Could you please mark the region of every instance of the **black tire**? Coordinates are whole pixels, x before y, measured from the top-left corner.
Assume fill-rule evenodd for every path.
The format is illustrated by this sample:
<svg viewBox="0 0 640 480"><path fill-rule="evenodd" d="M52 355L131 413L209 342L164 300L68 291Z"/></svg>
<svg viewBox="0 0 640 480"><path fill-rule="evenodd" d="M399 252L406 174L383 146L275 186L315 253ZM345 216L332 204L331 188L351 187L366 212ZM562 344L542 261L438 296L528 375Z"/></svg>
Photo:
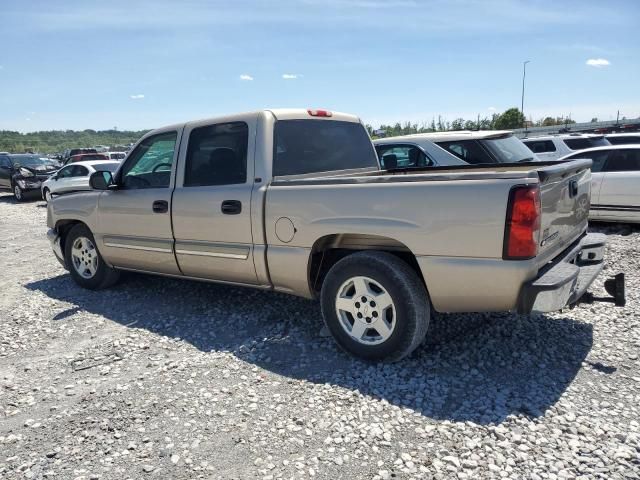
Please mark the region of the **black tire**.
<svg viewBox="0 0 640 480"><path fill-rule="evenodd" d="M47 197L47 193L50 193L50 190L48 188L44 188L42 192L42 199L46 202L48 203Z"/></svg>
<svg viewBox="0 0 640 480"><path fill-rule="evenodd" d="M327 327L340 347L347 352L363 359L372 360L398 361L407 356L421 344L426 335L430 317L430 304L425 286L412 268L400 258L386 252L364 251L349 255L336 263L329 271L323 283L321 293L321 305L323 317ZM349 279L364 276L376 282L391 296L395 311L395 327L389 337L381 343L368 345L354 339L343 327L336 311L336 297L340 294L339 290Z"/></svg>
<svg viewBox="0 0 640 480"><path fill-rule="evenodd" d="M13 184L12 187L12 191L14 198L16 202L20 203L25 201L24 194L24 192L18 184Z"/></svg>
<svg viewBox="0 0 640 480"><path fill-rule="evenodd" d="M72 256L72 249L75 242L79 237L84 237L90 240L95 247L96 243L93 235L88 227L83 224L78 224L72 228L66 236L64 244L66 248L64 252L66 265L75 283L84 288L92 290L97 290L107 288L115 284L118 280L120 275L118 271L110 267L105 263L96 246L95 251L97 254L97 268L95 274L90 278L86 278L80 275L74 266Z"/></svg>

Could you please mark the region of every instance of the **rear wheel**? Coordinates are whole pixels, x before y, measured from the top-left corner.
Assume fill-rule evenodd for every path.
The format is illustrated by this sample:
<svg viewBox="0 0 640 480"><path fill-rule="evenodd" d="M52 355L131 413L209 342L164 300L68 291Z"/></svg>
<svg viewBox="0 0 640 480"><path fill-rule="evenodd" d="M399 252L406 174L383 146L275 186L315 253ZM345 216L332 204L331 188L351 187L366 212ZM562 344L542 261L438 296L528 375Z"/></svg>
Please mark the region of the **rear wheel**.
<svg viewBox="0 0 640 480"><path fill-rule="evenodd" d="M404 261L386 252L357 252L339 261L329 271L322 286L321 299L323 318L338 345L351 354L365 359L397 361L409 355L424 339L429 324L430 310L427 292L420 278Z"/></svg>
<svg viewBox="0 0 640 480"><path fill-rule="evenodd" d="M102 258L96 246L95 240L91 232L85 225L79 224L72 228L65 240L65 262L74 281L81 287L93 290L106 288L116 283L119 277L119 272L106 264Z"/></svg>

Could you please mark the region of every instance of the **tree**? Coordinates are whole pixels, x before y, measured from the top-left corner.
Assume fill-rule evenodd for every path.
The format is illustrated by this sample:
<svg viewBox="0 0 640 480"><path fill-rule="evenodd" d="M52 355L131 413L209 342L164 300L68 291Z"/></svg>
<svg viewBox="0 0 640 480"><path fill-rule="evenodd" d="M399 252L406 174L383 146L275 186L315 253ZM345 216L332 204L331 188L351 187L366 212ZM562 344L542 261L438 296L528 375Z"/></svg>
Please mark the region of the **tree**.
<svg viewBox="0 0 640 480"><path fill-rule="evenodd" d="M497 117L494 123L494 129L513 129L522 128L524 124L525 118L521 111L517 108L514 107L507 110Z"/></svg>
<svg viewBox="0 0 640 480"><path fill-rule="evenodd" d="M451 124L451 129L456 131L463 130L464 126L464 119L462 118L456 118L458 119L454 119Z"/></svg>
<svg viewBox="0 0 640 480"><path fill-rule="evenodd" d="M598 122L598 118L597 117L593 117L591 120L591 123L595 123Z"/></svg>

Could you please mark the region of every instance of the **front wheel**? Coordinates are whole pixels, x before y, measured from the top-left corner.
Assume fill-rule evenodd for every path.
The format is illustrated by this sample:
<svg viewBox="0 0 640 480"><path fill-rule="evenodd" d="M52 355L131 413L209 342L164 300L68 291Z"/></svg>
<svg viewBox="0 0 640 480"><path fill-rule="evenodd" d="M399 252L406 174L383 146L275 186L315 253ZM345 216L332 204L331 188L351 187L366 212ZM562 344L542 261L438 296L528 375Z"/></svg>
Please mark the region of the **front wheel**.
<svg viewBox="0 0 640 480"><path fill-rule="evenodd" d="M75 283L84 288L95 290L106 288L116 283L119 277L119 272L106 264L102 258L96 246L96 242L89 228L84 225L80 224L73 227L65 239L65 263Z"/></svg>
<svg viewBox="0 0 640 480"><path fill-rule="evenodd" d="M47 188L46 187L43 191L43 198L47 203L51 201L52 197L52 195L49 189Z"/></svg>
<svg viewBox="0 0 640 480"><path fill-rule="evenodd" d="M17 202L22 202L24 199L24 193L20 186L18 184L14 184L13 191L14 197Z"/></svg>
<svg viewBox="0 0 640 480"><path fill-rule="evenodd" d="M380 360L397 361L409 355L423 340L427 331L430 314L430 306L426 289L415 271L404 261L389 253L372 251L354 253L337 262L329 271L322 286L321 303L324 321L339 346L349 353L368 360Z"/></svg>

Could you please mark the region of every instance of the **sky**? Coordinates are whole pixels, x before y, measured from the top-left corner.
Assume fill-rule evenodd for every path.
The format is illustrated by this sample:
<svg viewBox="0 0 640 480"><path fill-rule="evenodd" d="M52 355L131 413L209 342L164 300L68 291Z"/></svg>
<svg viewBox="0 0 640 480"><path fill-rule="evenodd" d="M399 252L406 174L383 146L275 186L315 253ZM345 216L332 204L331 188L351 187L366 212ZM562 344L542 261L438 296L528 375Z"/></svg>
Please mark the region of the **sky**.
<svg viewBox="0 0 640 480"><path fill-rule="evenodd" d="M533 121L546 116L569 116L576 121L616 119L617 111L628 118L640 117L640 41L637 34L640 17L640 1L448 0L75 0L0 0L0 129L25 131L77 129L150 129L177 122L258 109L288 107L321 108L358 114L364 122L374 125L408 121L429 124L434 117L475 119L521 105L523 62L528 59L524 111Z"/></svg>

